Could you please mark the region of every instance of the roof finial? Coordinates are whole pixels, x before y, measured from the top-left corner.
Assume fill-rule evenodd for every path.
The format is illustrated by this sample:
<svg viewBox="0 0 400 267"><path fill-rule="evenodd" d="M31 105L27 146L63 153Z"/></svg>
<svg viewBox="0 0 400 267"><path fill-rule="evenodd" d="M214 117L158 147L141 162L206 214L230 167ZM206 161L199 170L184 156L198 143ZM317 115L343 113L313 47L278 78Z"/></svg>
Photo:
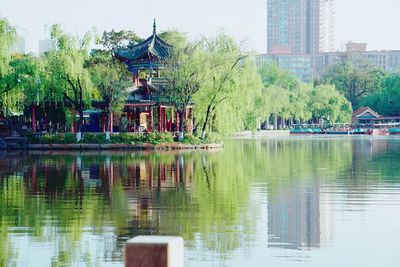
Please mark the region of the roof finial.
<svg viewBox="0 0 400 267"><path fill-rule="evenodd" d="M153 27L153 35L156 35L156 21L154 18Z"/></svg>

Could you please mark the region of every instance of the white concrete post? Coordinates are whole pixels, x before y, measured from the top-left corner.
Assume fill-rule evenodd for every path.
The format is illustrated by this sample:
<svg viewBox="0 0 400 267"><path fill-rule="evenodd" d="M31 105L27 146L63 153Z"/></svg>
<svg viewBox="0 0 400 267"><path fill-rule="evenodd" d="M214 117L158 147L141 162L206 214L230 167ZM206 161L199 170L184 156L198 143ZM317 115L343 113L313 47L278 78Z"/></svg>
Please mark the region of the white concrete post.
<svg viewBox="0 0 400 267"><path fill-rule="evenodd" d="M162 236L138 236L129 240L128 240L125 246L125 267L184 267L184 241L182 237Z"/></svg>

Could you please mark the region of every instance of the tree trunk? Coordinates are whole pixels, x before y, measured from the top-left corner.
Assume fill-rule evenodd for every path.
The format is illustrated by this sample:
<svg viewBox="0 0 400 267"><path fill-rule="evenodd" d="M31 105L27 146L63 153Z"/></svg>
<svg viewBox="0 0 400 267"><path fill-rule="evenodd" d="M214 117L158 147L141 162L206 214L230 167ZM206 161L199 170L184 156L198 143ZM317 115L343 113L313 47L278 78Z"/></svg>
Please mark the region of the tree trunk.
<svg viewBox="0 0 400 267"><path fill-rule="evenodd" d="M270 124L270 116L268 115L265 122L265 130L269 130L270 126L269 128Z"/></svg>
<svg viewBox="0 0 400 267"><path fill-rule="evenodd" d="M178 110L179 122L178 133L179 131L178 135L178 139L179 141L183 140L184 136L184 110Z"/></svg>
<svg viewBox="0 0 400 267"><path fill-rule="evenodd" d="M111 124L111 108L112 107L108 106L105 111L106 111L106 140L109 141L110 141Z"/></svg>
<svg viewBox="0 0 400 267"><path fill-rule="evenodd" d="M274 130L278 130L278 119L276 115L274 115Z"/></svg>
<svg viewBox="0 0 400 267"><path fill-rule="evenodd" d="M77 128L76 139L77 142L80 142L82 138L82 133L83 117L83 108L81 105L78 109L79 116ZM74 115L75 117L75 114Z"/></svg>
<svg viewBox="0 0 400 267"><path fill-rule="evenodd" d="M201 138L202 139L204 140L206 136L206 129L209 119L211 111L211 105L209 105L207 109L206 116L202 127Z"/></svg>

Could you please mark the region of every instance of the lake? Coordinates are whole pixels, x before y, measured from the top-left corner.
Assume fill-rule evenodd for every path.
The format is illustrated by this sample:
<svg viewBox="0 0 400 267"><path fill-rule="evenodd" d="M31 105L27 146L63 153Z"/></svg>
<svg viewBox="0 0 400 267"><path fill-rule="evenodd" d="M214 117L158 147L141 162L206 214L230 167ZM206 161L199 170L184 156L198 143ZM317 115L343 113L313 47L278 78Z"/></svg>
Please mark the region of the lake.
<svg viewBox="0 0 400 267"><path fill-rule="evenodd" d="M286 137L251 140L231 140L226 142L224 150L181 152L81 152L0 152L0 266L123 266L123 249L125 241L137 235L177 235L185 238L185 266L312 266L363 266L400 267L399 241L400 237L400 137L346 137Z"/></svg>

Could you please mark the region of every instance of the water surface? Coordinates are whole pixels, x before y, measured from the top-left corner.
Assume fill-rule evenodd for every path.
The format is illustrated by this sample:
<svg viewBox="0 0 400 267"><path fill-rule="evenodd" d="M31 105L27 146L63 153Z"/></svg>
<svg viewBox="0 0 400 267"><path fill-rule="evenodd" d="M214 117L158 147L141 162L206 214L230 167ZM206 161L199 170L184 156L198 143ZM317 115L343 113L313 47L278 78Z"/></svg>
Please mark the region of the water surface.
<svg viewBox="0 0 400 267"><path fill-rule="evenodd" d="M63 152L0 153L0 266L122 266L124 241L136 235L179 235L185 238L185 266L376 266L400 266L399 242L400 238L400 138L345 137L329 138L288 138L228 141L223 150L208 152L129 153L125 152L104 153L92 152L81 153Z"/></svg>

